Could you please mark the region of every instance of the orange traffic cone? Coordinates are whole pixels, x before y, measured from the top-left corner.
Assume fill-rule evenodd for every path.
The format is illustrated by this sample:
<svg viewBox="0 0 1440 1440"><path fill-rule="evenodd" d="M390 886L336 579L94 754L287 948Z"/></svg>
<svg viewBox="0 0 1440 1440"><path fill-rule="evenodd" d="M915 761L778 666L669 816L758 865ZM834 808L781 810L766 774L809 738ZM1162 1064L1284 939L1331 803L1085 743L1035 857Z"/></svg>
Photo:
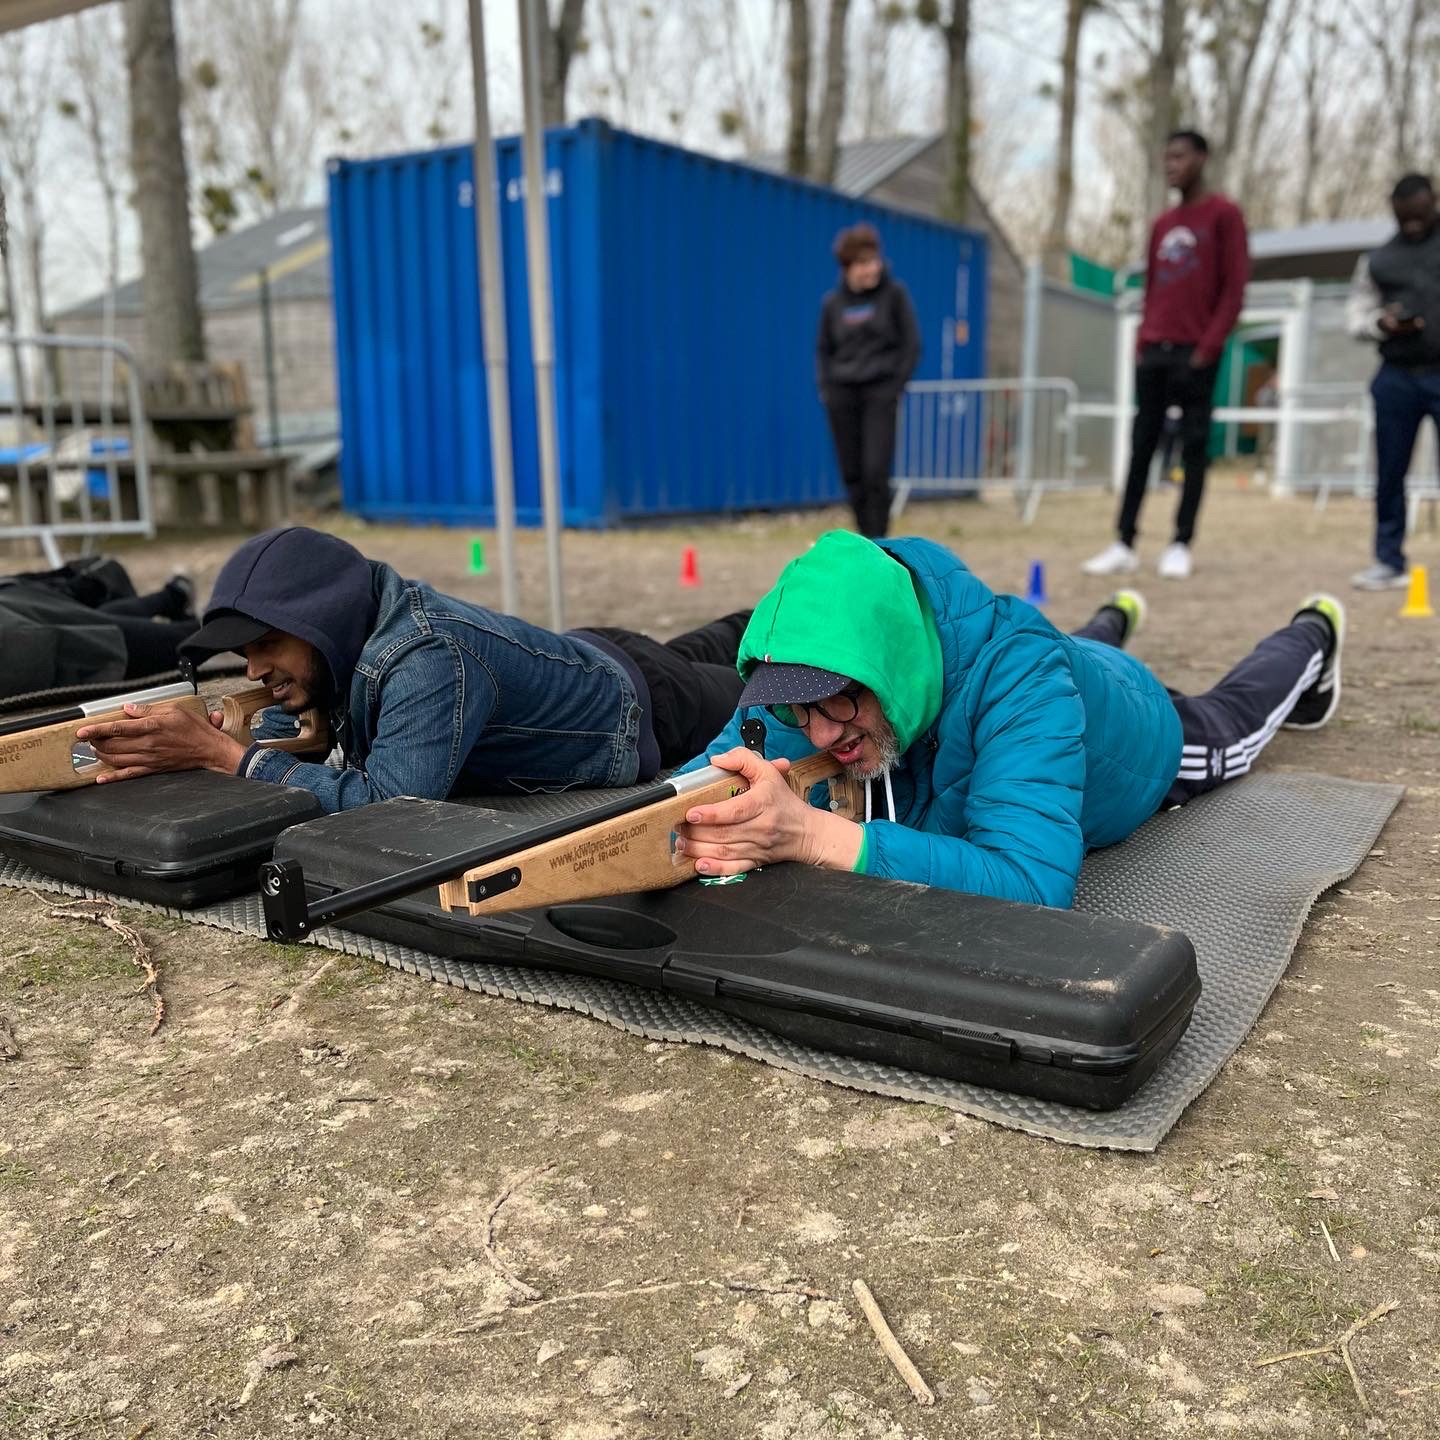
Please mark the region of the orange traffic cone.
<svg viewBox="0 0 1440 1440"><path fill-rule="evenodd" d="M1398 613L1401 618L1431 618L1435 614L1429 602L1427 566L1421 564L1410 566L1409 583L1406 603Z"/></svg>
<svg viewBox="0 0 1440 1440"><path fill-rule="evenodd" d="M682 553L680 584L687 587L698 587L701 583L698 571L696 552L693 546L685 546Z"/></svg>

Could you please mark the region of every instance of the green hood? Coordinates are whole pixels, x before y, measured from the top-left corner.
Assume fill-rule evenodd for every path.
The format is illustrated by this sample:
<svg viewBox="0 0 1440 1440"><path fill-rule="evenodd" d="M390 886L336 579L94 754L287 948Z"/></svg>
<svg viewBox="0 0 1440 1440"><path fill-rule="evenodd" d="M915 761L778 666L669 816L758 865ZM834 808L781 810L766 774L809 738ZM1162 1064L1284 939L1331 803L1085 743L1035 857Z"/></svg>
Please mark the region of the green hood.
<svg viewBox="0 0 1440 1440"><path fill-rule="evenodd" d="M788 564L774 587L758 603L740 644L737 666L744 679L761 662L798 664L831 670L861 683L875 693L903 752L936 720L942 699L943 665L939 637L928 600L918 588L909 570L874 542L846 530L824 533L807 552Z"/></svg>

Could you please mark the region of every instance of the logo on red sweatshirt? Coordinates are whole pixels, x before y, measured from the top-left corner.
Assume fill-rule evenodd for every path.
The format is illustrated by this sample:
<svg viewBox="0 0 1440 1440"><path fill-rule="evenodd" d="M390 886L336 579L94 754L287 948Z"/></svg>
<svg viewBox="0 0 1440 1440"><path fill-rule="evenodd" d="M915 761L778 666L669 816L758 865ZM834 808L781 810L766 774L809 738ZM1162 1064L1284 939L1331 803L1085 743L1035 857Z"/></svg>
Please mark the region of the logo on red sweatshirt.
<svg viewBox="0 0 1440 1440"><path fill-rule="evenodd" d="M1158 277L1165 284L1193 271L1198 263L1197 254L1199 239L1194 231L1188 226L1181 224L1170 229L1161 237L1156 252L1157 262L1163 269Z"/></svg>

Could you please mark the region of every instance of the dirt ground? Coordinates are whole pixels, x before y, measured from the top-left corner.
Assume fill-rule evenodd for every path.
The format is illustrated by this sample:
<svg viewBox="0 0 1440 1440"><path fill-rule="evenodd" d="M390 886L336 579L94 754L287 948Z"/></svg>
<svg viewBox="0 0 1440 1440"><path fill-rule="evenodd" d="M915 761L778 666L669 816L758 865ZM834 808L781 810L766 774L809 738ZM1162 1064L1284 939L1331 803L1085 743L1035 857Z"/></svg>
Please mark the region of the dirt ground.
<svg viewBox="0 0 1440 1440"><path fill-rule="evenodd" d="M1325 733L1278 737L1262 763L1407 784L1408 796L1356 877L1321 900L1255 1033L1152 1157L1074 1149L926 1107L854 1094L703 1048L647 1043L585 1018L461 992L313 948L281 948L125 910L155 954L169 1011L157 1035L121 934L49 915L52 898L0 891L0 1005L20 1054L0 1067L0 1427L15 1437L370 1436L829 1440L833 1437L1420 1437L1440 1433L1440 709L1440 622L1396 619L1400 596L1351 595L1347 576L1368 559L1364 505L1271 499L1228 475L1215 480L1191 583L1142 578L1152 611L1134 650L1176 687L1202 689L1316 585L1337 588L1352 608L1342 713ZM835 513L565 537L569 623L614 623L668 633L751 600ZM1108 588L1077 567L1107 536L1108 498L1054 497L1025 530L1004 500L913 506L901 527L951 543L998 589L1023 587L1031 559L1044 560L1056 623L1079 624ZM463 595L498 604L495 576L470 577L468 534L330 522L364 549ZM138 579L157 582L183 563L205 588L235 538L174 537L124 553ZM939 1402L922 1409L884 1357L850 1290L864 1278ZM523 536L523 611L544 621L543 541ZM1260 1367L1262 1358L1325 1346L1384 1305L1395 1307L1353 1334L1353 1378L1336 1349ZM1170 495L1151 497L1147 565L1158 551ZM678 585L682 546L697 548L701 588ZM1412 557L1440 570L1440 539L1422 531Z"/></svg>

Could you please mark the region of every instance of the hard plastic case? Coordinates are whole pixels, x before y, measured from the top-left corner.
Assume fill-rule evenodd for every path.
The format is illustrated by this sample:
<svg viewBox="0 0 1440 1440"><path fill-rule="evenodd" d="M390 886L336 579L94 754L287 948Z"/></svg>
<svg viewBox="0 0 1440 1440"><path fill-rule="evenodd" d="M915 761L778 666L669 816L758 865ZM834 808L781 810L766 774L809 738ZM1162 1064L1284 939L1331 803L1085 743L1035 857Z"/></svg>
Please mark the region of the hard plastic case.
<svg viewBox="0 0 1440 1440"><path fill-rule="evenodd" d="M349 918L344 927L436 954L588 974L679 993L806 1044L871 1061L1095 1109L1112 1109L1135 1091L1179 1041L1201 989L1191 942L1177 930L794 865L753 872L740 884L706 886L694 881L667 891L478 917L443 911L434 889ZM322 818L284 832L274 854L301 862L311 901L527 827L524 817L444 802L395 800Z"/></svg>
<svg viewBox="0 0 1440 1440"><path fill-rule="evenodd" d="M317 798L303 790L200 770L152 776L72 790L0 797L0 852L55 878L177 908L193 908L256 889L258 867L270 857L275 838L286 828L322 814Z"/></svg>

